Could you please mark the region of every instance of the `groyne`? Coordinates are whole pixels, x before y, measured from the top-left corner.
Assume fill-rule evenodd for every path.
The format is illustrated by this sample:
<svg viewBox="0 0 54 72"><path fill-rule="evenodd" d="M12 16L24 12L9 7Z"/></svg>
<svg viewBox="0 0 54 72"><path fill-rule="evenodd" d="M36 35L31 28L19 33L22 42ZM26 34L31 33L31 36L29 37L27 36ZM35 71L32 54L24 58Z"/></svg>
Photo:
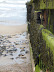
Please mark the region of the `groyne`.
<svg viewBox="0 0 54 72"><path fill-rule="evenodd" d="M38 65L39 71L38 72L40 72L42 70L44 72L48 71L49 72L54 72L54 44L53 46L54 42L54 36L50 31L45 28L47 27L44 27L44 26L39 23L41 22L37 23L37 13L40 13L42 11L35 11L34 8L34 4L29 5L29 2L27 5L27 16L28 20L27 18L28 22L28 31L30 35L30 41L32 49L34 61L36 70L35 72L37 72L37 67L36 69L37 65ZM28 18L29 16L30 14L30 18ZM31 8L29 8L30 5ZM29 11L30 11L30 12L29 13Z"/></svg>

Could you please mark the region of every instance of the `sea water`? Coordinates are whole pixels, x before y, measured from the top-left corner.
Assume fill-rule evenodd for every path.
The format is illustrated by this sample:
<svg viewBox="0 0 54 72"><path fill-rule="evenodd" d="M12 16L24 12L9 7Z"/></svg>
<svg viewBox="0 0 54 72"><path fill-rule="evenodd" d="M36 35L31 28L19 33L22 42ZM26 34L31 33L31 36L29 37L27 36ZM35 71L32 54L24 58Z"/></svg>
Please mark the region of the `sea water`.
<svg viewBox="0 0 54 72"><path fill-rule="evenodd" d="M5 25L19 25L26 24L26 20L27 22L26 17L27 12L26 9L26 2L30 0L0 0L0 24Z"/></svg>

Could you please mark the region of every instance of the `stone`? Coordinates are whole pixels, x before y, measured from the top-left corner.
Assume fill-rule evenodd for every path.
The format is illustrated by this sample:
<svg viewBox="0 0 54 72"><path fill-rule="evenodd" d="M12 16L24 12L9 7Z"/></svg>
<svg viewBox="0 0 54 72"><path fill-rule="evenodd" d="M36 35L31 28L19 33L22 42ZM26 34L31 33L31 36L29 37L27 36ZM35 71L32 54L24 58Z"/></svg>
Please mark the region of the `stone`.
<svg viewBox="0 0 54 72"><path fill-rule="evenodd" d="M1 45L1 41L0 43Z"/></svg>
<svg viewBox="0 0 54 72"><path fill-rule="evenodd" d="M21 47L20 49L25 49Z"/></svg>
<svg viewBox="0 0 54 72"><path fill-rule="evenodd" d="M6 50L6 46L2 46L2 48L0 45L0 52L4 52L2 51Z"/></svg>
<svg viewBox="0 0 54 72"><path fill-rule="evenodd" d="M4 46L0 47L4 50L6 50L6 46Z"/></svg>
<svg viewBox="0 0 54 72"><path fill-rule="evenodd" d="M21 57L22 59L26 59L26 57Z"/></svg>
<svg viewBox="0 0 54 72"><path fill-rule="evenodd" d="M9 51L10 53L18 50L14 48L10 49L12 48L8 49L8 53Z"/></svg>
<svg viewBox="0 0 54 72"><path fill-rule="evenodd" d="M4 54L4 57L8 55Z"/></svg>
<svg viewBox="0 0 54 72"><path fill-rule="evenodd" d="M17 51L18 50L14 48L13 51Z"/></svg>
<svg viewBox="0 0 54 72"><path fill-rule="evenodd" d="M9 34L8 37L8 38L12 38Z"/></svg>
<svg viewBox="0 0 54 72"><path fill-rule="evenodd" d="M2 52L0 52L0 57L2 54Z"/></svg>
<svg viewBox="0 0 54 72"><path fill-rule="evenodd" d="M11 43L9 40L5 40L4 43Z"/></svg>
<svg viewBox="0 0 54 72"><path fill-rule="evenodd" d="M25 47L24 46L24 48L25 48Z"/></svg>
<svg viewBox="0 0 54 72"><path fill-rule="evenodd" d="M11 53L13 51L14 50L9 50L7 51Z"/></svg>
<svg viewBox="0 0 54 72"><path fill-rule="evenodd" d="M23 48L20 52L25 51Z"/></svg>
<svg viewBox="0 0 54 72"><path fill-rule="evenodd" d="M20 35L21 35L21 34L20 33Z"/></svg>
<svg viewBox="0 0 54 72"><path fill-rule="evenodd" d="M6 53L8 53L8 50L6 50Z"/></svg>
<svg viewBox="0 0 54 72"><path fill-rule="evenodd" d="M24 56L24 54L20 54L17 56Z"/></svg>
<svg viewBox="0 0 54 72"><path fill-rule="evenodd" d="M3 41L2 38L0 41Z"/></svg>
<svg viewBox="0 0 54 72"><path fill-rule="evenodd" d="M13 60L15 58L9 58Z"/></svg>
<svg viewBox="0 0 54 72"><path fill-rule="evenodd" d="M27 53L25 54L29 53L28 49L25 53Z"/></svg>
<svg viewBox="0 0 54 72"><path fill-rule="evenodd" d="M19 43L18 42L14 42L15 45L19 45Z"/></svg>
<svg viewBox="0 0 54 72"><path fill-rule="evenodd" d="M10 55L13 56L12 52Z"/></svg>
<svg viewBox="0 0 54 72"><path fill-rule="evenodd" d="M16 57L17 60L19 57Z"/></svg>
<svg viewBox="0 0 54 72"><path fill-rule="evenodd" d="M4 36L0 35L0 39L1 38Z"/></svg>

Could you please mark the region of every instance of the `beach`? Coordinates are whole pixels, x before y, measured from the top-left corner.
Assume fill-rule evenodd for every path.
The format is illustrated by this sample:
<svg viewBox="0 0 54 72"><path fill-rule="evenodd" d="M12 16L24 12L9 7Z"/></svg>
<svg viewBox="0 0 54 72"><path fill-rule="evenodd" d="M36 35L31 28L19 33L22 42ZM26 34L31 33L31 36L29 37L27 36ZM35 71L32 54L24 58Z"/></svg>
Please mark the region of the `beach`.
<svg viewBox="0 0 54 72"><path fill-rule="evenodd" d="M13 26L1 25L0 26L0 34L8 34L12 35L22 33L26 31L27 31L27 24L23 24L25 25L21 25L15 26L17 25Z"/></svg>
<svg viewBox="0 0 54 72"><path fill-rule="evenodd" d="M27 13L26 9L26 5L24 4L29 0L0 0L0 72L32 72L31 64L30 55L29 43L29 39L27 31L26 13Z"/></svg>
<svg viewBox="0 0 54 72"><path fill-rule="evenodd" d="M28 38L27 30L24 29L25 30L21 29L21 31L19 31L19 33L16 32L16 31L14 31L15 33L11 33L9 34L9 33L7 34L7 32L5 31L4 35L3 33L0 35L0 72L32 72L32 68L31 68L31 60L30 60L29 38ZM27 26L26 29L27 29ZM18 27L17 27L18 28ZM13 28L14 29L14 28ZM10 32L10 31L9 32ZM12 31L11 31L12 32ZM16 33L16 34L15 34Z"/></svg>

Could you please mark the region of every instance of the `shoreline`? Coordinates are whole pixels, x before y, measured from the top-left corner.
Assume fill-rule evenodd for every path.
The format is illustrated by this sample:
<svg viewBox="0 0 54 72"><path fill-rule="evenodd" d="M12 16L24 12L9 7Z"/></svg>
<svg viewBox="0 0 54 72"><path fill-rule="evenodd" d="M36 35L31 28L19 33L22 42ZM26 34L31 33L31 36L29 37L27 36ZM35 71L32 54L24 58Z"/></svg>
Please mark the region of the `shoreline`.
<svg viewBox="0 0 54 72"><path fill-rule="evenodd" d="M12 26L0 25L0 34L2 35L6 34L7 35L13 35L22 33L26 31L27 31L27 24L23 24L25 25L21 25L15 26L17 25Z"/></svg>

